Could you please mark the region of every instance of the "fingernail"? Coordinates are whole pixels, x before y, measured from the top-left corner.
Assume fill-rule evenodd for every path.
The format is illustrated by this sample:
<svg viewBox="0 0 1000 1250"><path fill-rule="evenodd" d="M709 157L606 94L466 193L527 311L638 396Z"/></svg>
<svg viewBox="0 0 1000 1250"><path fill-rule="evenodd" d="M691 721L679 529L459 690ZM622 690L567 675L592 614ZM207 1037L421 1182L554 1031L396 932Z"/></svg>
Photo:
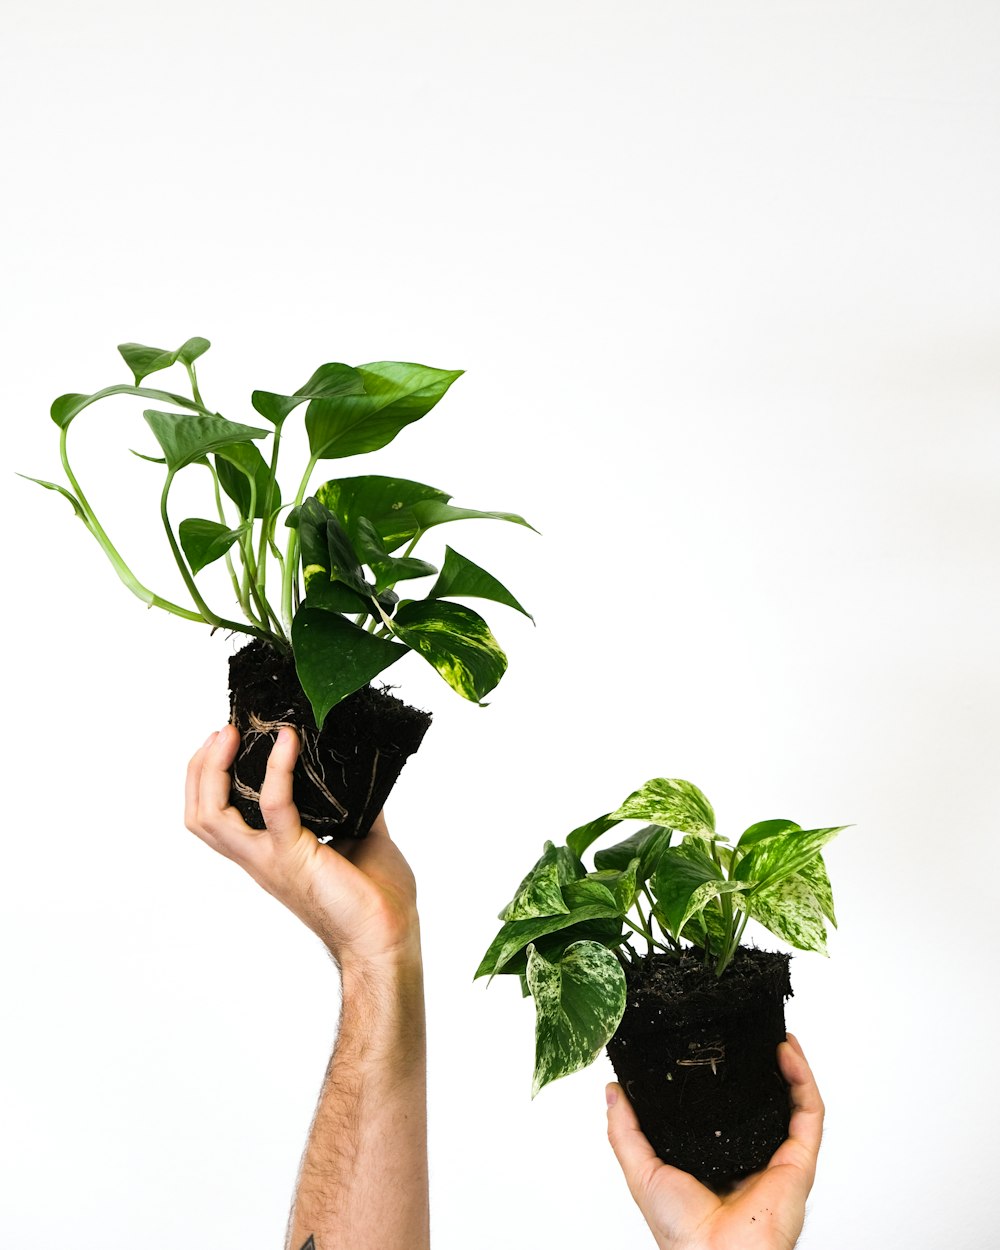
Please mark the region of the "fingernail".
<svg viewBox="0 0 1000 1250"><path fill-rule="evenodd" d="M616 1104L618 1097L618 1086L615 1084L609 1084L606 1088L606 1103L609 1108Z"/></svg>

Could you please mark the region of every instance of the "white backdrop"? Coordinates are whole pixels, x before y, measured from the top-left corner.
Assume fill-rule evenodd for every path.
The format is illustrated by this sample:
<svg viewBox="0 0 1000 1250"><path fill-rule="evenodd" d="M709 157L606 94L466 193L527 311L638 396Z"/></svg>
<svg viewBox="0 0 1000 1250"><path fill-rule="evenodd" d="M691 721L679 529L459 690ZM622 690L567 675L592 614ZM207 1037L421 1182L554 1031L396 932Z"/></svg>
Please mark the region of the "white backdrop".
<svg viewBox="0 0 1000 1250"><path fill-rule="evenodd" d="M437 1250L651 1246L604 1137L605 1061L530 1098L532 1015L512 982L470 982L501 906L543 841L608 808L650 775L686 776L705 788L727 830L772 816L854 825L828 853L842 923L829 959L796 957L788 1015L815 1067L830 1113L804 1250L974 1250L992 1242L999 1103L987 1004L995 995L998 532L1000 10L990 0L732 3L392 0L371 4L8 0L4 8L3 326L7 487L7 717L3 885L3 1244L26 1250L280 1247L297 1164L337 1020L337 976L310 932L182 828L181 789L186 758L226 717L226 638L140 606L63 502L12 475L59 476L52 398L129 379L115 344L214 340L198 371L207 402L235 420L252 418L251 389L294 390L320 362L401 359L468 370L437 410L366 465L443 486L469 506L521 510L543 533L472 523L452 541L507 582L536 615L538 628L499 607L488 614L512 664L487 711L463 703L414 657L393 671L408 699L435 711L434 729L404 774L386 814L420 881L428 982L433 1230ZM72 431L75 465L99 515L146 582L180 596L156 516L161 471L127 454L152 447L138 404L117 400L85 414Z"/></svg>

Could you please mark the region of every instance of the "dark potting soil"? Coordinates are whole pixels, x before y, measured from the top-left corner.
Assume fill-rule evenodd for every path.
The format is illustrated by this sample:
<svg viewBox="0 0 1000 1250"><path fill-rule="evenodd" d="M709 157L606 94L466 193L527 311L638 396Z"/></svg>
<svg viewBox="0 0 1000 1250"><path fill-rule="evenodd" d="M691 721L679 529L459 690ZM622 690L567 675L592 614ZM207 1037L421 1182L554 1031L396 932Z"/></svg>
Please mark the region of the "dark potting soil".
<svg viewBox="0 0 1000 1250"><path fill-rule="evenodd" d="M270 750L281 726L292 725L299 734L301 749L293 780L293 796L304 825L322 841L345 836L364 838L382 807L408 757L417 750L431 722L431 716L402 702L384 689L366 686L331 709L320 732L316 726L311 706L300 685L291 656L284 656L265 642L254 640L229 659L231 719L241 733L241 746L233 767L230 800L253 829L265 828L258 801Z"/></svg>
<svg viewBox="0 0 1000 1250"><path fill-rule="evenodd" d="M720 979L698 950L690 948L680 956L656 955L637 959L626 971L628 991L625 1015L607 1049L618 1079L632 1101L644 1131L660 1158L711 1184L721 1184L762 1168L786 1136L789 1122L788 1090L777 1066L776 1048L785 1038L784 1001L792 994L788 955L741 947Z"/></svg>

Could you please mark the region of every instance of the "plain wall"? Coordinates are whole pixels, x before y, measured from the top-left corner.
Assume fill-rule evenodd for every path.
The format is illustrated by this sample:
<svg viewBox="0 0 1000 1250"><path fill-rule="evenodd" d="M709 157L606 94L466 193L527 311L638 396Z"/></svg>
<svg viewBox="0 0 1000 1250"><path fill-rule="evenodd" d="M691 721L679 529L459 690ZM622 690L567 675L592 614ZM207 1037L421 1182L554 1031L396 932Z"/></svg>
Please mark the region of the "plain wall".
<svg viewBox="0 0 1000 1250"><path fill-rule="evenodd" d="M487 710L463 703L415 656L393 670L403 695L436 715L386 814L420 881L429 1016L432 1200L436 1250L651 1247L605 1139L606 1059L530 1099L533 1015L512 982L471 983L499 910L539 849L656 775L688 777L709 793L725 831L779 815L807 824L855 822L827 854L841 920L829 958L796 957L788 1018L813 1062L830 1114L803 1250L974 1250L994 1243L998 1105L992 1033L997 855L1000 221L1000 8L980 2L720 3L254 3L7 2L3 20L3 282L6 732L0 945L3 985L0 1243L25 1250L280 1247L300 1153L336 1025L338 977L312 934L182 827L185 761L227 714L226 661L235 643L134 600L64 502L12 474L61 479L50 400L129 379L114 346L129 339L171 348L197 333L215 344L198 368L206 401L234 420L252 419L251 389L294 390L320 362L404 359L467 371L437 410L366 462L333 462L328 473L386 471L446 487L461 504L524 512L543 535L484 521L442 537L501 577L536 616L537 627L498 606L485 611L511 663ZM73 462L95 509L141 577L165 595L183 595L157 521L161 471L128 453L154 450L138 400L87 410L71 431ZM210 507L193 472L178 485L176 519ZM225 582L204 579L228 610Z"/></svg>

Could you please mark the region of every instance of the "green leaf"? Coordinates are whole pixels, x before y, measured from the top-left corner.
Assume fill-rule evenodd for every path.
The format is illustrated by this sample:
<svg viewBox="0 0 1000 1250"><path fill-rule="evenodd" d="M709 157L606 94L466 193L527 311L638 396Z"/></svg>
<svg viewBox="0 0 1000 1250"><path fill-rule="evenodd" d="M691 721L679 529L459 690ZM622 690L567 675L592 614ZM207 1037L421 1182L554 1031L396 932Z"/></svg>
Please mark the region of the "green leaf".
<svg viewBox="0 0 1000 1250"><path fill-rule="evenodd" d="M357 368L364 384L364 394L345 394L310 400L305 421L311 454L316 458L340 458L376 450L390 443L402 428L422 417L433 408L463 371L447 371L405 362L376 362Z"/></svg>
<svg viewBox="0 0 1000 1250"><path fill-rule="evenodd" d="M267 430L246 426L212 414L198 414L192 415L160 412L156 410L145 410L143 414L166 457L168 469L174 472L209 452L216 451L227 445L264 437L268 434Z"/></svg>
<svg viewBox="0 0 1000 1250"><path fill-rule="evenodd" d="M753 884L758 890L799 872L838 833L848 826L810 830L796 830L756 842L736 866L734 875L738 880Z"/></svg>
<svg viewBox="0 0 1000 1250"><path fill-rule="evenodd" d="M595 1059L620 1024L626 1005L626 982L624 972L616 956L602 945L592 942L578 942L569 947L557 962L550 962L533 947L529 948L526 975L536 1006L536 1049L532 1097L553 1080L586 1067Z"/></svg>
<svg viewBox="0 0 1000 1250"><path fill-rule="evenodd" d="M551 841L547 841L542 855L520 884L513 898L501 912L499 918L503 921L523 920L538 916L567 914L570 910L561 893L561 886L584 875L583 864L566 846L555 846Z"/></svg>
<svg viewBox="0 0 1000 1250"><path fill-rule="evenodd" d="M429 599L454 596L483 598L504 604L535 620L503 585L489 573L447 545L444 564L436 582L428 593Z"/></svg>
<svg viewBox="0 0 1000 1250"><path fill-rule="evenodd" d="M637 856L621 869L607 868L588 874L587 880L596 881L611 891L623 915L627 913L634 904L638 890L638 877L641 861Z"/></svg>
<svg viewBox="0 0 1000 1250"><path fill-rule="evenodd" d="M251 478L255 484L254 518L261 518L267 513L274 513L280 506L280 494L278 485L271 472L269 465L253 442L228 444L215 450L215 465L221 487L234 502L243 518L249 519Z"/></svg>
<svg viewBox="0 0 1000 1250"><path fill-rule="evenodd" d="M444 600L405 603L399 608L391 622L393 632L428 661L460 695L477 703L496 686L507 667L507 659L482 617L470 609Z"/></svg>
<svg viewBox="0 0 1000 1250"><path fill-rule="evenodd" d="M377 615L370 596L363 598L340 582L332 581L314 573L309 582L306 597L308 606L330 612L356 616L362 612L372 616Z"/></svg>
<svg viewBox="0 0 1000 1250"><path fill-rule="evenodd" d="M687 833L699 834L704 833L714 834L714 812L706 796L690 782L679 779L654 778L630 795L612 815L620 819L637 818Z"/></svg>
<svg viewBox="0 0 1000 1250"><path fill-rule="evenodd" d="M595 866L599 869L623 869L636 856L640 857L639 879L645 881L649 878L661 853L669 846L672 835L671 830L658 825L647 825L620 842L610 847L598 850L594 857Z"/></svg>
<svg viewBox="0 0 1000 1250"><path fill-rule="evenodd" d="M779 937L796 948L826 955L826 932L821 905L801 875L796 874L749 895L745 903L750 916Z"/></svg>
<svg viewBox="0 0 1000 1250"><path fill-rule="evenodd" d="M321 728L330 709L353 692L366 684L406 653L406 648L376 637L335 614L305 604L299 608L292 622L292 645L297 675L313 709L317 727Z"/></svg>
<svg viewBox="0 0 1000 1250"><path fill-rule="evenodd" d="M837 928L837 923L831 885L822 856L818 854L798 870L797 877L801 878L816 899L824 916Z"/></svg>
<svg viewBox="0 0 1000 1250"><path fill-rule="evenodd" d="M194 573L198 573L201 569L220 558L240 539L247 529L246 524L234 530L214 521L196 518L189 518L180 522L178 533L182 549Z"/></svg>
<svg viewBox="0 0 1000 1250"><path fill-rule="evenodd" d="M41 479L18 473L17 475L36 483L48 490L57 492L70 502L76 515L89 526L83 509L76 497L64 486Z"/></svg>
<svg viewBox="0 0 1000 1250"><path fill-rule="evenodd" d="M606 814L591 821L573 830L567 837L567 846L580 857L589 846L606 832L621 822L619 819Z"/></svg>
<svg viewBox="0 0 1000 1250"><path fill-rule="evenodd" d="M544 937L586 922L601 921L616 922L621 932L620 912L611 895L612 903L590 903L556 915L506 922L491 943L475 974L475 978L502 974L513 960L512 972L518 969L517 957L532 943Z"/></svg>
<svg viewBox="0 0 1000 1250"><path fill-rule="evenodd" d="M748 888L744 882L725 881L719 868L713 861L696 849L677 847L668 849L661 854L654 875L653 890L669 931L679 938L690 918L704 909L711 900L721 894L741 891Z"/></svg>
<svg viewBox="0 0 1000 1250"><path fill-rule="evenodd" d="M156 457L145 454L133 449L129 449L131 453L138 458L150 463L161 465L166 465L166 461L165 457Z"/></svg>
<svg viewBox="0 0 1000 1250"><path fill-rule="evenodd" d="M764 839L800 829L799 825L794 822L782 819L775 819L756 823L749 827L741 836L737 844L738 847L745 849Z"/></svg>
<svg viewBox="0 0 1000 1250"><path fill-rule="evenodd" d="M251 402L256 411L279 427L287 416L301 403L312 400L352 395L361 396L365 394L364 378L354 367L339 363L327 363L319 367L306 383L291 396L256 390L252 393Z"/></svg>
<svg viewBox="0 0 1000 1250"><path fill-rule="evenodd" d="M355 543L360 559L371 568L375 576L376 590L380 592L400 581L433 575L438 571L435 566L426 561L409 557L396 557L389 555L385 545L373 524L364 516L358 518Z"/></svg>
<svg viewBox="0 0 1000 1250"><path fill-rule="evenodd" d="M185 397L154 389L136 387L125 384L119 384L89 395L73 393L60 396L51 404L50 413L53 420L61 429L66 428L83 409L103 398L117 394L126 394L171 403L177 406L199 413L208 412L199 403Z"/></svg>
<svg viewBox="0 0 1000 1250"><path fill-rule="evenodd" d="M563 897L572 912L591 906L598 906L618 911L620 906L614 891L607 885L591 876L587 876L566 882L562 888Z"/></svg>
<svg viewBox="0 0 1000 1250"><path fill-rule="evenodd" d="M173 352L136 343L127 343L118 345L118 350L135 377L136 386L140 385L144 377L152 373L169 367L179 360L185 364L190 364L209 349L210 343L206 338L190 338L178 349Z"/></svg>
<svg viewBox="0 0 1000 1250"><path fill-rule="evenodd" d="M447 502L452 496L435 488L418 482L376 475L331 479L315 491L316 498L335 515L353 539L357 540L359 520L364 517L372 524L390 553L413 539L420 529L412 511L414 505L424 501Z"/></svg>
<svg viewBox="0 0 1000 1250"><path fill-rule="evenodd" d="M536 531L522 516L505 512L481 511L454 506L449 503L431 499L414 504L411 510L419 530L425 531L437 525L461 520L476 519L497 519L517 524Z"/></svg>

